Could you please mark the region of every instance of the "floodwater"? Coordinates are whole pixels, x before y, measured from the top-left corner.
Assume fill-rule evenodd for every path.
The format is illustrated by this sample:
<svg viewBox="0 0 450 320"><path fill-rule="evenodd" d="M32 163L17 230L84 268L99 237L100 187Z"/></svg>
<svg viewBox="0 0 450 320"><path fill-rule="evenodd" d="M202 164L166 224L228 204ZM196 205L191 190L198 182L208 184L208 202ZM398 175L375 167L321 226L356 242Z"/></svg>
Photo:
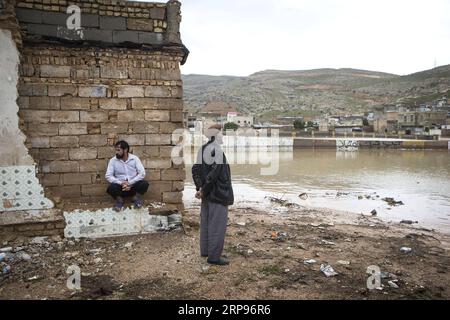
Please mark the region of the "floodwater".
<svg viewBox="0 0 450 320"><path fill-rule="evenodd" d="M274 209L266 196L278 197L308 207L319 207L342 210L351 212L368 214L375 209L378 217L390 221L410 220L418 221L420 226L437 229L446 232L450 232L450 150L361 150L352 152L327 149L320 150L304 149L279 151L279 156L272 159L272 163L279 163L279 168L274 175L261 175L261 168L269 167L268 162L261 164L251 159L258 156L258 150L241 150L232 162L231 167L236 206L261 208L267 210L283 210L283 208ZM199 201L194 198L194 188L191 175L191 166L186 164L187 182L184 195L186 206ZM398 201L402 201L403 205L392 206L382 199L388 197ZM233 159L233 150L225 150L227 157ZM301 193L307 193L307 198L299 198ZM237 158L241 159L237 165Z"/></svg>

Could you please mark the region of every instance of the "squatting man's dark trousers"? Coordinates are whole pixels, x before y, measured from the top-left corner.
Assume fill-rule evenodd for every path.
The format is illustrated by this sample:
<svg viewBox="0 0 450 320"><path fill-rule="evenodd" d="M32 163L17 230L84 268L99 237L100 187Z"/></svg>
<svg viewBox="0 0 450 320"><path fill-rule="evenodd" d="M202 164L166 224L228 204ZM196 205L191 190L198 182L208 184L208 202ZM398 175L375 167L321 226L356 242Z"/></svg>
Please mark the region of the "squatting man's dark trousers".
<svg viewBox="0 0 450 320"><path fill-rule="evenodd" d="M142 180L137 182L132 185L130 190L128 191L124 191L122 190L122 186L120 184L116 184L114 183L109 185L107 192L110 195L115 199L117 199L117 197L123 197L121 198L130 197L136 195L136 193L141 194L145 194L149 188L149 184L146 180Z"/></svg>

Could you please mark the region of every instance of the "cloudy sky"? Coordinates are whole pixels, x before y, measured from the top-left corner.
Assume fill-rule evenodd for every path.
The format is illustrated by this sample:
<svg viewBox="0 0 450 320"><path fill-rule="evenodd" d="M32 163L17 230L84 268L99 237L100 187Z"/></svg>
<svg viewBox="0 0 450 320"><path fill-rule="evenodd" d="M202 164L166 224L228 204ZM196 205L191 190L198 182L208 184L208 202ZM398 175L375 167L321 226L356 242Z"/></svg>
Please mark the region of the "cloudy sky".
<svg viewBox="0 0 450 320"><path fill-rule="evenodd" d="M346 67L387 72L403 75L450 63L450 0L244 0L181 0L183 14L181 29L183 41L191 52L188 61L182 68L183 74L244 75L267 69L298 70L329 67L334 68L342 68Z"/></svg>

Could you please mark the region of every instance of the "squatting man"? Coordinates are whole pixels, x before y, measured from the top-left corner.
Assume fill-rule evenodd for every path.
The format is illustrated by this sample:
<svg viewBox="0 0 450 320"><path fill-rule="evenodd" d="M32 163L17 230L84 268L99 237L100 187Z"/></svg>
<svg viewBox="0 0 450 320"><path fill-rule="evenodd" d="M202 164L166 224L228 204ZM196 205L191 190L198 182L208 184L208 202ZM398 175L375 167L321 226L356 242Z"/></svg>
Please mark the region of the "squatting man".
<svg viewBox="0 0 450 320"><path fill-rule="evenodd" d="M115 144L115 149L116 155L112 158L109 161L105 177L110 184L106 192L113 197L116 201L113 208L116 212L123 210L124 206L124 198L128 197L132 197L133 203L135 208L141 208L143 204L142 197L147 191L149 187L149 183L144 180L146 172L144 167L138 157L130 153L129 154L130 146L126 141L120 141Z"/></svg>

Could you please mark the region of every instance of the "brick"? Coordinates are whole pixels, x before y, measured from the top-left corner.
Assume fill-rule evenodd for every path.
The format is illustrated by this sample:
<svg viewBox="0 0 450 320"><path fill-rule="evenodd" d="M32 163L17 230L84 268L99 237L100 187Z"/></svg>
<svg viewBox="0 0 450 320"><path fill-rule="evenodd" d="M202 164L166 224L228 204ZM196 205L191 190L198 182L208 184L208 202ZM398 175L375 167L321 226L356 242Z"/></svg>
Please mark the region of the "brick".
<svg viewBox="0 0 450 320"><path fill-rule="evenodd" d="M113 147L111 146L107 146L103 147L99 147L97 148L98 158L101 159L108 159L108 160L114 156L115 156L115 151Z"/></svg>
<svg viewBox="0 0 450 320"><path fill-rule="evenodd" d="M175 122L183 122L183 112L179 111L171 111L170 114L170 121Z"/></svg>
<svg viewBox="0 0 450 320"><path fill-rule="evenodd" d="M100 109L109 110L126 110L127 108L127 100L125 99L114 99L110 98L108 99L100 99L99 101L99 105Z"/></svg>
<svg viewBox="0 0 450 320"><path fill-rule="evenodd" d="M173 191L184 191L184 181L173 181L172 190Z"/></svg>
<svg viewBox="0 0 450 320"><path fill-rule="evenodd" d="M126 85L122 85L124 86L118 86L117 91L118 89L117 93L119 98L127 98L140 97L144 97L144 87L140 86Z"/></svg>
<svg viewBox="0 0 450 320"><path fill-rule="evenodd" d="M163 110L146 110L145 113L145 119L146 121L150 121L165 122L170 121L170 117L171 115L169 111Z"/></svg>
<svg viewBox="0 0 450 320"><path fill-rule="evenodd" d="M107 194L106 192L108 185L104 184L93 184L89 185L82 185L81 190L82 197L83 196L99 196Z"/></svg>
<svg viewBox="0 0 450 320"><path fill-rule="evenodd" d="M48 88L48 95L57 97L62 96L76 96L77 94L77 87L73 85L49 85Z"/></svg>
<svg viewBox="0 0 450 320"><path fill-rule="evenodd" d="M145 144L148 145L170 145L171 143L171 135L169 134L147 134Z"/></svg>
<svg viewBox="0 0 450 320"><path fill-rule="evenodd" d="M180 124L169 122L161 122L160 125L160 133L167 133L171 134L177 129L178 129L182 128L182 124Z"/></svg>
<svg viewBox="0 0 450 320"><path fill-rule="evenodd" d="M134 146L145 145L145 134L133 134L129 135L119 135L118 140L125 140L130 146Z"/></svg>
<svg viewBox="0 0 450 320"><path fill-rule="evenodd" d="M175 81L180 79L181 78L181 74L179 69L162 69L160 73L160 80L167 80L165 81L171 80Z"/></svg>
<svg viewBox="0 0 450 320"><path fill-rule="evenodd" d="M134 122L130 124L131 128L131 131L134 133L158 133L159 131L159 122Z"/></svg>
<svg viewBox="0 0 450 320"><path fill-rule="evenodd" d="M89 160L81 161L80 164L80 172L100 172L98 173L105 175L108 162L108 161L101 159L103 160Z"/></svg>
<svg viewBox="0 0 450 320"><path fill-rule="evenodd" d="M92 179L91 176L93 175L89 173L64 173L66 174L62 174L62 181L64 185L80 185L87 184L91 183Z"/></svg>
<svg viewBox="0 0 450 320"><path fill-rule="evenodd" d="M69 97L62 97L61 100L61 109L64 110L90 110L90 100L89 98Z"/></svg>
<svg viewBox="0 0 450 320"><path fill-rule="evenodd" d="M31 137L40 136L57 136L58 134L58 129L59 125L58 124L48 123L43 123L38 125L34 124L30 124L28 127L26 132L27 136Z"/></svg>
<svg viewBox="0 0 450 320"><path fill-rule="evenodd" d="M74 70L73 77L80 79L89 78L89 79L98 78L100 77L100 68L95 66L91 66L93 67L78 68Z"/></svg>
<svg viewBox="0 0 450 320"><path fill-rule="evenodd" d="M80 121L83 122L104 122L108 121L108 113L103 111L80 111Z"/></svg>
<svg viewBox="0 0 450 320"><path fill-rule="evenodd" d="M181 169L167 169L161 171L161 180L176 180L174 181L180 180L184 180L186 177L185 170Z"/></svg>
<svg viewBox="0 0 450 320"><path fill-rule="evenodd" d="M42 177L39 177L39 180L42 185L46 187L55 186L61 185L60 184L61 180L60 179L60 174L43 174Z"/></svg>
<svg viewBox="0 0 450 320"><path fill-rule="evenodd" d="M41 231L45 229L45 224L43 223L29 223L31 224L20 225L16 227L16 230L19 232L32 231Z"/></svg>
<svg viewBox="0 0 450 320"><path fill-rule="evenodd" d="M50 149L40 149L39 152L39 159L42 160L54 161L55 160L68 160L68 153L67 149L56 148L52 148Z"/></svg>
<svg viewBox="0 0 450 320"><path fill-rule="evenodd" d="M150 44L162 44L164 39L163 35L161 33L147 32L139 32L138 35L138 41L139 43Z"/></svg>
<svg viewBox="0 0 450 320"><path fill-rule="evenodd" d="M79 138L76 136L57 136L55 137L51 137L50 140L50 145L52 148L77 147L79 143Z"/></svg>
<svg viewBox="0 0 450 320"><path fill-rule="evenodd" d="M38 23L36 24L42 23L42 11L38 10L20 8L16 8L15 12L16 12L17 19L21 22Z"/></svg>
<svg viewBox="0 0 450 320"><path fill-rule="evenodd" d="M85 40L96 41L111 43L113 42L113 30L102 30L90 28L87 28L87 29L83 31L84 37Z"/></svg>
<svg viewBox="0 0 450 320"><path fill-rule="evenodd" d="M159 149L159 153L161 157L171 157L172 155L173 146L160 146Z"/></svg>
<svg viewBox="0 0 450 320"><path fill-rule="evenodd" d="M132 109L138 109L142 110L149 109L158 109L158 100L155 98L132 98Z"/></svg>
<svg viewBox="0 0 450 320"><path fill-rule="evenodd" d="M146 31L152 32L153 30L153 23L154 23L152 19L142 19L128 18L127 21L127 29L131 30Z"/></svg>
<svg viewBox="0 0 450 320"><path fill-rule="evenodd" d="M79 170L79 166L78 162L74 161L52 161L49 163L49 167L50 171L49 172L55 173L74 172L78 172Z"/></svg>
<svg viewBox="0 0 450 320"><path fill-rule="evenodd" d="M67 197L68 199L75 198L79 198L81 195L81 186L79 185L74 185L70 186L66 186L50 187L48 188L53 195L56 196L66 199Z"/></svg>
<svg viewBox="0 0 450 320"><path fill-rule="evenodd" d="M165 110L182 111L183 111L183 103L182 99L166 98L159 98L158 101L158 105L159 109Z"/></svg>
<svg viewBox="0 0 450 320"><path fill-rule="evenodd" d="M127 79L128 77L128 71L126 67L108 66L101 66L100 69L100 77L103 78L122 79Z"/></svg>
<svg viewBox="0 0 450 320"><path fill-rule="evenodd" d="M139 41L139 34L137 31L133 31L129 30L127 31L113 31L113 43L120 44L120 43L129 42L138 43Z"/></svg>
<svg viewBox="0 0 450 320"><path fill-rule="evenodd" d="M96 148L92 148L80 147L81 148L71 149L69 151L69 159L72 160L85 160L96 159L97 157L97 150Z"/></svg>
<svg viewBox="0 0 450 320"><path fill-rule="evenodd" d="M183 88L180 86L175 86L177 87L172 87L171 90L171 96L172 98L176 98L180 99L183 98Z"/></svg>
<svg viewBox="0 0 450 320"><path fill-rule="evenodd" d="M160 20L165 20L165 16L166 12L165 13L165 8L153 7L155 8L150 8L150 17L151 19Z"/></svg>
<svg viewBox="0 0 450 320"><path fill-rule="evenodd" d="M126 19L122 17L101 16L100 15L99 20L100 29L113 30L126 30Z"/></svg>
<svg viewBox="0 0 450 320"><path fill-rule="evenodd" d="M62 26L66 26L66 21L69 16L68 14L57 12L42 11L42 23L44 24L57 25Z"/></svg>
<svg viewBox="0 0 450 320"><path fill-rule="evenodd" d="M51 110L56 110L60 109L60 98L56 97L45 97L47 96L40 97L34 96L29 98L29 107L30 109Z"/></svg>
<svg viewBox="0 0 450 320"><path fill-rule="evenodd" d="M167 98L171 97L171 92L169 87L165 86L148 86L146 87L145 88L145 97L165 98Z"/></svg>
<svg viewBox="0 0 450 320"><path fill-rule="evenodd" d="M71 67L69 66L48 65L41 65L40 68L40 76L42 77L57 78L70 78L70 73Z"/></svg>
<svg viewBox="0 0 450 320"><path fill-rule="evenodd" d="M26 140L31 143L32 148L50 148L50 138L48 137L31 137Z"/></svg>
<svg viewBox="0 0 450 320"><path fill-rule="evenodd" d="M87 130L87 124L85 123L66 123L62 124L59 124L59 135L83 135L88 133Z"/></svg>
<svg viewBox="0 0 450 320"><path fill-rule="evenodd" d="M159 155L159 147L157 146L132 146L131 149L132 153L141 158L153 157L158 157Z"/></svg>
<svg viewBox="0 0 450 320"><path fill-rule="evenodd" d="M163 202L166 203L181 203L182 201L182 192L164 192L163 195Z"/></svg>
<svg viewBox="0 0 450 320"><path fill-rule="evenodd" d="M80 86L78 90L78 95L81 97L96 97L100 98L102 97L106 97L107 87L102 85L98 85L96 86Z"/></svg>
<svg viewBox="0 0 450 320"><path fill-rule="evenodd" d="M160 170L154 170L148 169L150 170L146 170L146 179L150 181L156 181L160 180ZM151 187L152 189L152 186Z"/></svg>
<svg viewBox="0 0 450 320"><path fill-rule="evenodd" d="M105 134L114 133L118 134L123 133L127 133L128 131L128 123L102 123L101 126L101 134Z"/></svg>
<svg viewBox="0 0 450 320"><path fill-rule="evenodd" d="M20 110L19 114L22 119L26 122L37 123L48 123L50 120L50 114L48 111L34 110Z"/></svg>
<svg viewBox="0 0 450 320"><path fill-rule="evenodd" d="M107 135L88 135L84 136L80 136L79 139L80 146L85 146L89 147L90 146L94 147L99 146L106 146L107 144Z"/></svg>
<svg viewBox="0 0 450 320"><path fill-rule="evenodd" d="M24 63L19 66L19 75L22 76L26 77L30 77L34 76L35 69L34 69L33 65L27 64Z"/></svg>
<svg viewBox="0 0 450 320"><path fill-rule="evenodd" d="M149 189L150 193L154 195L158 195L162 199L161 195L162 197L163 192L170 192L172 188L172 182L170 181L152 181L152 182Z"/></svg>
<svg viewBox="0 0 450 320"><path fill-rule="evenodd" d="M96 14L91 14L83 13L81 16L81 25L83 28L92 27L99 27L99 16Z"/></svg>
<svg viewBox="0 0 450 320"><path fill-rule="evenodd" d="M143 120L145 115L144 112L145 111L140 111L128 110L126 111L118 111L117 119L121 122L131 122L136 121Z"/></svg>
<svg viewBox="0 0 450 320"><path fill-rule="evenodd" d="M168 159L155 158L152 158L148 159L142 159L144 167L150 169L166 169L171 168L172 163L170 158Z"/></svg>
<svg viewBox="0 0 450 320"><path fill-rule="evenodd" d="M48 89L46 84L40 84L26 83L28 84L21 83L18 87L18 91L20 96L46 96L48 93Z"/></svg>
<svg viewBox="0 0 450 320"><path fill-rule="evenodd" d="M19 109L28 109L29 107L29 105L30 97L24 96L17 98L17 104L19 107Z"/></svg>
<svg viewBox="0 0 450 320"><path fill-rule="evenodd" d="M89 135L94 135L101 134L101 124L99 123L95 123L89 122L91 123L87 123L87 130Z"/></svg>
<svg viewBox="0 0 450 320"><path fill-rule="evenodd" d="M50 116L50 122L78 122L80 119L80 115L78 111L51 111Z"/></svg>

